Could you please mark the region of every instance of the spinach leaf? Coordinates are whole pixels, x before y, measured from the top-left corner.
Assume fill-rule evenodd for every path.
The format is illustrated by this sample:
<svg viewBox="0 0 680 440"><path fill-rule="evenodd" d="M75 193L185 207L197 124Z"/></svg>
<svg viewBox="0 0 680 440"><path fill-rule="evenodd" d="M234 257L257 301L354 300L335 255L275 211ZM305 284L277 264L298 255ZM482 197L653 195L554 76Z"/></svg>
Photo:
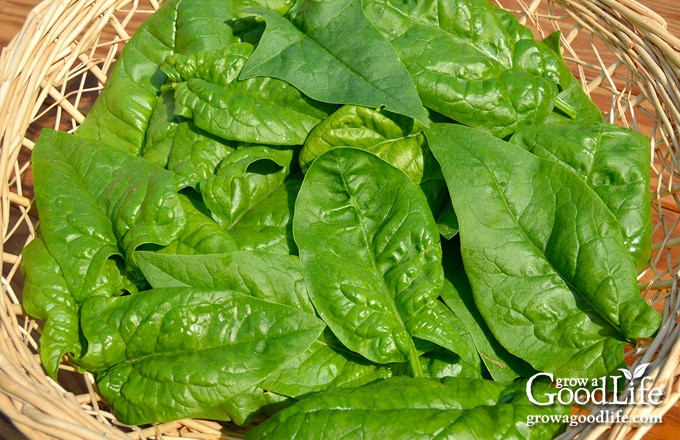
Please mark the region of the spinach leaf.
<svg viewBox="0 0 680 440"><path fill-rule="evenodd" d="M240 148L223 160L214 176L209 177L200 189L207 207L216 221L236 238L239 249L267 249L271 251L286 253L294 253L294 246L291 242L289 227L292 217L292 208L299 185L299 177L290 175L295 153L292 149L251 145Z"/></svg>
<svg viewBox="0 0 680 440"><path fill-rule="evenodd" d="M304 352L319 335L325 326L318 318L304 311L235 292L176 287L150 290L133 295L110 298L100 296L92 297L83 304L81 315L83 334L88 343L88 351L79 363L97 373L97 383L102 394L110 403L117 418L124 423L135 424L173 420L184 417L197 417L225 420L232 418L228 411L231 399L249 390L282 365Z"/></svg>
<svg viewBox="0 0 680 440"><path fill-rule="evenodd" d="M199 254L214 254L238 250L238 245L234 237L220 226L211 216L211 214L196 194L188 192L177 194L180 204L185 213L186 223L179 235L171 243L155 250L157 252L167 254L186 254L190 255ZM142 249L149 249L153 246L146 246Z"/></svg>
<svg viewBox="0 0 680 440"><path fill-rule="evenodd" d="M279 185L273 188L269 194L243 212L238 221L230 226L228 230L236 240L238 248L244 250L262 250L289 255L297 255L297 246L293 238L292 227L294 207L297 195L303 178L299 172L288 177Z"/></svg>
<svg viewBox="0 0 680 440"><path fill-rule="evenodd" d="M264 18L267 25L264 35L239 76L243 80L260 76L283 79L313 99L327 103L360 105L372 108L381 108L413 118L426 125L428 120L420 99L408 72L389 43L381 36L363 14L361 0L344 0L329 2L301 0L290 10L287 18L266 9L255 9L249 11Z"/></svg>
<svg viewBox="0 0 680 440"><path fill-rule="evenodd" d="M508 351L526 360L538 370L552 372L563 377L596 377L606 375L624 364L623 349L626 340L654 336L662 318L638 293L635 269L625 247L618 222L597 195L583 180L562 164L539 158L518 147L471 128L450 124L439 124L426 131L431 148L441 165L460 224L460 236L463 260L472 287L476 305L494 335Z"/></svg>
<svg viewBox="0 0 680 440"><path fill-rule="evenodd" d="M404 116L382 110L376 110L361 106L345 105L319 123L309 134L299 155L299 160L302 170L306 170L317 156L332 148L345 146L365 149L406 173L425 193L433 213L438 213L443 210L443 201L448 200L445 183L438 164L430 152L420 123Z"/></svg>
<svg viewBox="0 0 680 440"><path fill-rule="evenodd" d="M347 388L351 389L381 379L389 377L393 374L389 367L375 364L364 359L349 350L339 343L332 333L327 328L322 334L304 353L271 374L260 385L264 388L285 395L297 398L301 398L315 392L338 388Z"/></svg>
<svg viewBox="0 0 680 440"><path fill-rule="evenodd" d="M485 0L400 2L391 0L374 0L364 3L367 16L395 48L414 79L421 98L426 106L467 125L486 130L502 138L510 134L519 126L551 120L573 119L591 122L603 121L601 112L584 91L560 55L559 34L554 34L542 42L535 40L530 30L519 23L514 15Z"/></svg>
<svg viewBox="0 0 680 440"><path fill-rule="evenodd" d="M147 244L168 245L182 232L185 222L185 215L176 193L173 175L143 159L120 150L110 148L95 141L52 130L43 130L33 152L33 169L36 174L34 181L37 203L41 212L41 229L45 244L60 266L71 293L78 303L97 292L109 295L128 290L134 291L135 267L133 252L140 246ZM118 268L121 261L126 261L127 268Z"/></svg>
<svg viewBox="0 0 680 440"><path fill-rule="evenodd" d="M644 269L651 255L652 225L650 202L650 153L649 138L639 132L605 123L566 123L562 122L538 126L528 126L521 129L512 137L510 141L541 157L562 162L584 179L602 199L618 220L622 230L625 244L631 255L638 271Z"/></svg>
<svg viewBox="0 0 680 440"><path fill-rule="evenodd" d="M167 168L170 153L177 130L179 118L174 116L174 93L171 91L162 91L158 97L150 116L145 138L140 154L140 156L160 167Z"/></svg>
<svg viewBox="0 0 680 440"><path fill-rule="evenodd" d="M427 149L422 125L409 118L382 110L376 110L361 106L344 105L317 125L309 134L300 153L299 159L302 170L306 171L315 158L334 147L345 146L365 149L405 172L416 184L420 184L424 178L428 178L433 169L437 171L438 165Z"/></svg>
<svg viewBox="0 0 680 440"><path fill-rule="evenodd" d="M465 271L460 253L460 243L456 240L443 243L443 261L446 279L439 293L440 297L460 321L465 328L491 377L498 382L509 383L520 377L529 377L536 372L530 365L520 358L509 353L497 340L482 317L475 304L471 287Z"/></svg>
<svg viewBox="0 0 680 440"><path fill-rule="evenodd" d="M557 31L545 38L542 42L545 46L552 50L557 57L555 63L556 67L556 71L559 76L560 91L557 98L558 102L565 103L571 110L571 114L567 115L563 114L559 111L554 111L546 122L566 122L577 121L581 123L599 123L603 122L603 116L601 111L586 92L581 83L571 72L569 67L563 59L560 41L561 37L561 32Z"/></svg>
<svg viewBox="0 0 680 440"><path fill-rule="evenodd" d="M288 305L315 315L315 311L308 297L299 260L296 256L274 254L260 251L239 251L216 255L199 255L193 256L165 255L141 251L138 255L140 266L153 288L188 287L222 290L227 289L250 295L272 302ZM296 397L333 387L356 386L391 375L388 368L371 364L346 349L328 332L324 332L305 352L272 373L260 386L270 391L287 396Z"/></svg>
<svg viewBox="0 0 680 440"><path fill-rule="evenodd" d="M411 362L413 374L419 374L418 355L412 338L413 332L437 300L436 291L443 279L438 231L423 194L405 174L370 153L351 148L334 148L317 158L307 172L297 199L293 230L311 300L320 315L342 343L352 350L377 363Z"/></svg>
<svg viewBox="0 0 680 440"><path fill-rule="evenodd" d="M153 288L188 287L223 290L227 289L257 297L269 301L284 304L314 314L314 309L308 297L299 260L296 256L283 255L260 251L236 251L227 253L204 255L169 255L146 252L138 252L138 258L141 269Z"/></svg>
<svg viewBox="0 0 680 440"><path fill-rule="evenodd" d="M23 289L23 307L30 316L44 321L40 342L40 356L47 373L56 381L59 365L64 355L79 357L84 349L81 341L78 320L78 304L70 291L67 283L57 262L47 249L41 238L37 237L25 247L22 254L24 259L21 269L25 277Z"/></svg>
<svg viewBox="0 0 680 440"><path fill-rule="evenodd" d="M506 387L499 383L480 379L454 378L441 379L394 377L349 390L340 389L312 395L278 412L272 417L249 432L246 438L250 440L273 438L315 439L322 433L325 438L401 438L429 440L433 438L520 439L543 439L550 438L561 430L561 423L549 423L531 426L527 426L527 416L544 415L565 416L569 409L559 405L540 407L531 404L525 392L524 382ZM544 383L536 383L533 390L535 395L548 392L549 386Z"/></svg>
<svg viewBox="0 0 680 440"><path fill-rule="evenodd" d="M208 133L228 140L276 145L301 145L309 131L334 108L311 100L290 84L272 77L262 77L240 80L238 76L253 50L252 44L239 42L222 49L200 52L187 56L176 54L170 57L163 67L175 87L175 114L192 119L195 125Z"/></svg>
<svg viewBox="0 0 680 440"><path fill-rule="evenodd" d="M204 50L231 40L234 36L228 22L232 18L230 1L218 0L172 0L163 3L159 9L143 23L126 44L107 81L104 89L77 130L77 135L98 140L110 146L135 154L140 154L146 137L146 132L162 86L167 78L159 69L167 57L174 52L187 53L193 50Z"/></svg>
<svg viewBox="0 0 680 440"><path fill-rule="evenodd" d="M452 25L445 27L448 22L455 23L456 19L440 20L439 25L427 23L415 19L386 0L368 1L367 16L390 42L415 81L418 92L425 106L445 115L461 123L485 130L499 137L504 137L514 132L518 126L545 121L553 110L558 92L558 87L541 57L533 66L515 65L512 55L517 44L502 28L502 24L491 10L486 8L481 16L473 15L476 34L489 37L476 37L471 40L457 33L458 28ZM493 41L496 48L488 48L489 41ZM547 48L542 54L555 55ZM456 9L467 2L456 2ZM400 23L399 27L393 27L392 23ZM447 11L454 8L439 8ZM391 14L395 17L383 19Z"/></svg>
<svg viewBox="0 0 680 440"><path fill-rule="evenodd" d="M211 176L215 174L221 162L238 147L238 143L225 140L209 134L198 128L189 120L182 120L175 131L167 162L167 168L176 174L178 188L184 188L191 187L197 190Z"/></svg>
<svg viewBox="0 0 680 440"><path fill-rule="evenodd" d="M271 194L274 189L281 185L290 173L293 156L293 151L289 149L276 149L263 146L252 146L238 149L222 161L215 175L207 179L201 190L207 207L218 222L227 228L236 223L246 210Z"/></svg>

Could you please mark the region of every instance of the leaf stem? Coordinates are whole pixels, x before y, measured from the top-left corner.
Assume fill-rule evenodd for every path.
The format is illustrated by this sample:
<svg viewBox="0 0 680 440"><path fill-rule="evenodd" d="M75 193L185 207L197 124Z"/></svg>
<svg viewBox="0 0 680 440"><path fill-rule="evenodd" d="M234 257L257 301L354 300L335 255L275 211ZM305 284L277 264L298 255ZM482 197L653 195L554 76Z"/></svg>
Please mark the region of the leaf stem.
<svg viewBox="0 0 680 440"><path fill-rule="evenodd" d="M412 371L413 377L423 377L422 371L422 367L420 363L419 357L415 348L415 345L411 341L411 349L409 357L409 363Z"/></svg>
<svg viewBox="0 0 680 440"><path fill-rule="evenodd" d="M177 84L173 82L174 83L169 83L161 85L160 90L161 92L172 91L175 89Z"/></svg>
<svg viewBox="0 0 680 440"><path fill-rule="evenodd" d="M577 110L571 105L558 96L555 102L555 108L566 114L570 119L575 119L577 115Z"/></svg>

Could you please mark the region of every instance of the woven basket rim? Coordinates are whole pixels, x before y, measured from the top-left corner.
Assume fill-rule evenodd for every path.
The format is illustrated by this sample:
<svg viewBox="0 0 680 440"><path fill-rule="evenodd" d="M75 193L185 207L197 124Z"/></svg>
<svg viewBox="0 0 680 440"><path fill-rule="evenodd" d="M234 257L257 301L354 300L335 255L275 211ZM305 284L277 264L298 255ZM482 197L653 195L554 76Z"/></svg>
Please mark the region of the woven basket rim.
<svg viewBox="0 0 680 440"><path fill-rule="evenodd" d="M17 425L28 438L113 439L148 438L158 433L191 426L205 438L225 438L218 425L198 420L177 421L158 427L132 427L125 430L110 419L103 420L95 407L86 411L78 397L45 375L30 343L26 342L29 334L36 331L36 323L26 324L18 296L9 280L16 274L22 256L10 248L8 238L13 237L16 211L24 219L32 215L34 207L31 197L23 193L15 175L23 171L20 157L32 148L32 140L27 137L27 131L44 109L40 106L47 100L55 101L63 113L78 124L85 117L84 112L71 102L59 86L67 82L75 65L82 64L103 82L106 78L105 68L88 65L88 55L93 45L101 45L100 34L105 29L111 29L115 36L107 45L122 45L129 36L127 26L138 5L136 0L75 0L58 2L43 0L28 14L22 27L0 54L0 171L3 185L1 195L3 240L0 247L6 269L3 273L3 300L0 304L0 413ZM655 116L652 138L669 149L670 177L651 190L658 208L669 209L665 202L680 191L675 163L680 161L680 39L669 32L665 19L651 8L633 0L534 0L528 5L520 0L495 0L500 5L514 2L529 24L540 15L537 11L546 3L565 11L568 17L555 15L551 20L567 18L575 22L578 32L565 33L562 40L568 45L576 39L579 32L607 42L606 48L621 55L615 66L625 65L637 72L635 80L641 91L638 101L648 103L647 112ZM647 372L658 386L664 386L668 394L662 405L654 409L654 413L664 414L680 400L680 386L676 378L680 371L680 327L677 322L680 311L676 274L660 274L650 271L648 280L639 284L649 292L659 289L668 297L664 307L665 321L660 333L632 366L650 362L653 368ZM615 438L638 438L651 427L588 425L571 429L559 438L599 438L605 435ZM584 88L590 92L617 82L615 71L603 65L602 75L583 81ZM656 250L663 251L680 243L680 235L669 231ZM609 117L613 118L631 110L613 99ZM568 49L564 54L580 69L578 54L571 54ZM108 67L114 62L113 55L97 61ZM148 0L152 9L159 8L156 0ZM625 408L636 414L649 410ZM115 13L120 9L130 10L119 17ZM36 231L29 230L24 246Z"/></svg>

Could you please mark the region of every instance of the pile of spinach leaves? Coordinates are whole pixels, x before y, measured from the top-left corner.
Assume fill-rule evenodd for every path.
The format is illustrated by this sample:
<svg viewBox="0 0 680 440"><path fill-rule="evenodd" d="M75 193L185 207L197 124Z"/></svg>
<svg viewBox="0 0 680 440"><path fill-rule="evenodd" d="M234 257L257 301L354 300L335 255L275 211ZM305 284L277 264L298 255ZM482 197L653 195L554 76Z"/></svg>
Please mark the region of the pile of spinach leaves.
<svg viewBox="0 0 680 440"><path fill-rule="evenodd" d="M559 423L526 426L527 415L568 415L570 407L530 405L524 387L527 378L541 370L562 377L601 377L624 367L624 346L655 335L662 318L640 297L635 276L650 256L649 139L633 131L608 124L560 57L559 33L539 41L509 13L484 0L430 1L368 0L296 1L167 0L127 44L98 100L74 135L44 129L32 155L41 234L24 249L25 309L44 323L40 355L49 374L55 377L63 356L94 375L101 393L122 423L140 424L192 417L249 424L262 413L271 417L250 432L251 438L317 438L321 430L330 438L351 434L363 438L427 438L438 437L549 438L564 427ZM548 392L549 384L536 384L534 393Z"/></svg>

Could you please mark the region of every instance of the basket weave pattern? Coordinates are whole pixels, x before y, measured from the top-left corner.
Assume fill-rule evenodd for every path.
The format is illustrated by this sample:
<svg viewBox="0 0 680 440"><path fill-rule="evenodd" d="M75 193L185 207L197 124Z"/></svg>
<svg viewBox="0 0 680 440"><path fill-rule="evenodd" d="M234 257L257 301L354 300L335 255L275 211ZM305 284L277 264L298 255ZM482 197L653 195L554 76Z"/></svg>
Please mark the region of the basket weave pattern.
<svg viewBox="0 0 680 440"><path fill-rule="evenodd" d="M89 376L77 373L66 363L62 365L59 384L46 376L37 356L41 324L25 316L22 307L21 249L34 237L39 224L32 201L31 150L42 126L72 132L83 119L104 83L117 54L137 26L159 7L155 0L75 0L42 2L27 16L24 26L0 56L0 164L2 235L2 300L0 304L0 411L30 439L147 439L180 436L198 439L241 438L237 430L228 432L221 424L197 420L184 420L151 427L122 427L105 409ZM652 205L655 221L653 257L639 280L642 295L664 315L664 323L657 337L640 347L632 347L629 354L631 366L651 362L653 367L646 372L656 380L651 386L665 389L663 405L653 408L634 406L622 408L626 414L663 414L675 404L680 394L678 381L680 352L680 298L678 288L680 229L680 41L667 32L663 18L632 0L565 0L547 1L499 0L497 4L516 13L539 39L561 29L564 55L582 84L612 123L637 129L652 137ZM639 438L651 425L620 425L581 425L566 432L562 438Z"/></svg>

